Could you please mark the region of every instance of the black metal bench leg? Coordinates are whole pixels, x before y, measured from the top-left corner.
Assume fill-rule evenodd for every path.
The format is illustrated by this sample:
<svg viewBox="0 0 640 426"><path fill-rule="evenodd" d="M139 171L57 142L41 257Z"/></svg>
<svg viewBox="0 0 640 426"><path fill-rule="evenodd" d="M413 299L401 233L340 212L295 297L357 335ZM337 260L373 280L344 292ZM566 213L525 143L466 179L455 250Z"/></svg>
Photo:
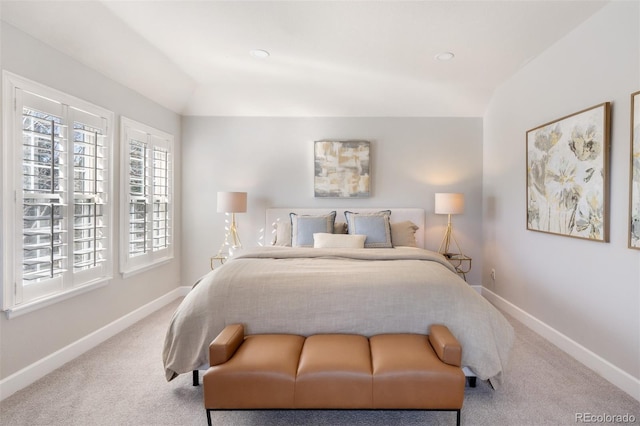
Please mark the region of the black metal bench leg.
<svg viewBox="0 0 640 426"><path fill-rule="evenodd" d="M193 386L199 386L199 371L197 370L193 370L192 375L192 380Z"/></svg>
<svg viewBox="0 0 640 426"><path fill-rule="evenodd" d="M211 416L210 412L212 411L210 409L206 409L207 418L208 426L212 426Z"/></svg>
<svg viewBox="0 0 640 426"><path fill-rule="evenodd" d="M461 422L461 411L459 408L457 411L456 409L457 416L456 421L456 425L459 426L460 426ZM209 424L211 424L210 422Z"/></svg>

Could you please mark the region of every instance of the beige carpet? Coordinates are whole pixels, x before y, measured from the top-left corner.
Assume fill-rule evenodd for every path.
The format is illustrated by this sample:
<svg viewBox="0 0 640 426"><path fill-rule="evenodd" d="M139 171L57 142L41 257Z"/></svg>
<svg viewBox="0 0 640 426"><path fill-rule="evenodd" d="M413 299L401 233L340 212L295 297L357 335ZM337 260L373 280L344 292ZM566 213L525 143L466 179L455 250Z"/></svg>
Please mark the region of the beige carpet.
<svg viewBox="0 0 640 426"><path fill-rule="evenodd" d="M165 382L161 359L162 345L167 324L178 303L174 302L75 360L0 403L0 425L206 425L206 416L203 408L201 387L191 387L191 374L183 375L169 383ZM640 403L567 355L510 317L517 332L504 386L495 392L483 381L474 389L467 388L462 415L462 425L576 425L576 413L619 415L630 414L635 416L636 424L640 424ZM213 412L212 417L215 425L252 425L259 426L282 425L424 425L455 424L455 414L443 412L399 411L245 411Z"/></svg>

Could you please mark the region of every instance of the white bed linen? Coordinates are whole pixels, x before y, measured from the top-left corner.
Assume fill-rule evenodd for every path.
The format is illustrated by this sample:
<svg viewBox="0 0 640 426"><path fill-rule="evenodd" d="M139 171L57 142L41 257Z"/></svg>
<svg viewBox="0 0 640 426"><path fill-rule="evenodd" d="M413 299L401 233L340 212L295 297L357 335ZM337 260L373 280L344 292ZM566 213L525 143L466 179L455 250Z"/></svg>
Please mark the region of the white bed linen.
<svg viewBox="0 0 640 426"><path fill-rule="evenodd" d="M273 333L292 333L306 336L319 333L355 333L367 336L397 332L426 334L431 324L445 324L462 344L462 364L467 366L481 379L491 379L494 386L499 386L513 340L513 328L492 305L473 290L456 274L445 258L437 253L417 248L369 249L326 249L270 247L244 250L222 266L203 277L181 304L172 318L166 337L163 357L167 381L195 369L208 362L208 345L225 326L234 323L243 323L250 334Z"/></svg>

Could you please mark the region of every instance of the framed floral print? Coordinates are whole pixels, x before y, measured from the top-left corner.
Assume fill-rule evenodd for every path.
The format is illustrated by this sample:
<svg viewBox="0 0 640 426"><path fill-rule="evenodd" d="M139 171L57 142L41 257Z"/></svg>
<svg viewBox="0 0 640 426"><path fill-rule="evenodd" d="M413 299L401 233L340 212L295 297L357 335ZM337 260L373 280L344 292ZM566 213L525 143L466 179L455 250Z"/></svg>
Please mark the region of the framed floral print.
<svg viewBox="0 0 640 426"><path fill-rule="evenodd" d="M318 198L365 198L370 196L370 142L361 140L349 140L343 141L323 140L314 142L314 196Z"/></svg>
<svg viewBox="0 0 640 426"><path fill-rule="evenodd" d="M630 205L629 222L629 248L640 250L640 91L631 94L631 142L630 165L630 197L629 201Z"/></svg>
<svg viewBox="0 0 640 426"><path fill-rule="evenodd" d="M604 242L608 241L609 175L610 127L610 103L606 102L526 131L527 152L526 156L527 166L526 192L527 202L527 229L529 230Z"/></svg>

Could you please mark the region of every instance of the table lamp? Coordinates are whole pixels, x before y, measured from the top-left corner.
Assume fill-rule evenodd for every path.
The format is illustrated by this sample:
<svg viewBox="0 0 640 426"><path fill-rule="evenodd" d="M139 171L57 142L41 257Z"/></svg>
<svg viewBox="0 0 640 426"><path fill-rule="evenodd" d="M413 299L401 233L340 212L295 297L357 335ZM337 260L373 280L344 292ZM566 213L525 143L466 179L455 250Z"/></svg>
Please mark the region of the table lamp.
<svg viewBox="0 0 640 426"><path fill-rule="evenodd" d="M435 193L435 214L448 214L448 219L447 228L440 246L438 252L444 254L452 254L450 251L450 245L452 239L458 251L458 254L463 254L453 234L452 229L451 215L460 214L464 212L464 195L460 193Z"/></svg>
<svg viewBox="0 0 640 426"><path fill-rule="evenodd" d="M217 192L217 213L227 213L231 214L231 222L229 226L225 228L225 239L220 249L219 253L220 255L225 247L229 247L232 249L236 249L243 248L238 233L235 218L235 213L243 213L247 211L247 192Z"/></svg>

